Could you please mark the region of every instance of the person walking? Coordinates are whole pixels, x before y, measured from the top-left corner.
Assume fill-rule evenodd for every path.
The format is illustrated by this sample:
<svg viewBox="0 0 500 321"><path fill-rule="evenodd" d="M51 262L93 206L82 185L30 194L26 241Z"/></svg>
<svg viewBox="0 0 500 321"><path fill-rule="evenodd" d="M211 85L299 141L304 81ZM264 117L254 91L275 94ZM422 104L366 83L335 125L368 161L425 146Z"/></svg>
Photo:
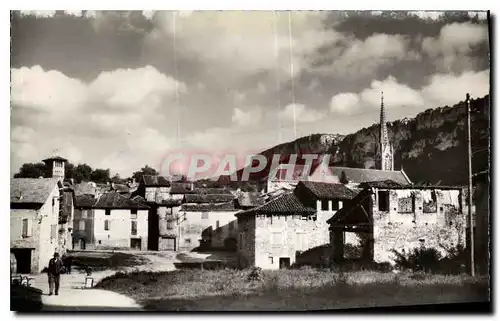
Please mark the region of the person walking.
<svg viewBox="0 0 500 321"><path fill-rule="evenodd" d="M59 256L59 253L56 252L49 262L48 271L49 293L49 295L52 295L55 291L55 295L58 295L60 282L60 274L63 273L64 267L63 263Z"/></svg>

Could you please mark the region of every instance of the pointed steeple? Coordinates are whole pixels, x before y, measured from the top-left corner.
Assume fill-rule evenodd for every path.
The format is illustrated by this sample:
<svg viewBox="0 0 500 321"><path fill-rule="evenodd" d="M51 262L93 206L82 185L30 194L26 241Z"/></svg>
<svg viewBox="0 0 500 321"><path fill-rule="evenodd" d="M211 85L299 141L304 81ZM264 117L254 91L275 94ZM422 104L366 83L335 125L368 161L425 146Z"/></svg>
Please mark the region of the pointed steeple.
<svg viewBox="0 0 500 321"><path fill-rule="evenodd" d="M380 144L383 146L387 146L389 143L387 127L386 122L386 115L384 103L383 90L381 93L381 100L380 121Z"/></svg>
<svg viewBox="0 0 500 321"><path fill-rule="evenodd" d="M384 103L383 90L381 93L381 103L380 118L379 155L380 165L380 169L385 170L394 170L393 157L393 149L392 144L390 144L388 135L386 115Z"/></svg>

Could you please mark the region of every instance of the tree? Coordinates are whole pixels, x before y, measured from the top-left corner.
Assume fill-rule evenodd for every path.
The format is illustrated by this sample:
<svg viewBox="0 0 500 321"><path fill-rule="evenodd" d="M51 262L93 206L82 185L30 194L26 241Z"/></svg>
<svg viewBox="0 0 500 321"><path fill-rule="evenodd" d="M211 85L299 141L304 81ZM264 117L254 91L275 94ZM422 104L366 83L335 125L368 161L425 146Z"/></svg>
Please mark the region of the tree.
<svg viewBox="0 0 500 321"><path fill-rule="evenodd" d="M116 184L123 184L127 182L127 180L126 179L122 179L119 174L120 173L116 173L111 179L111 183L112 182Z"/></svg>
<svg viewBox="0 0 500 321"><path fill-rule="evenodd" d="M142 170L133 173L132 178L134 178L136 182L140 182L142 179L143 175L153 175L151 176L159 175L159 174L154 168L147 166L149 165L144 165L146 166L140 169Z"/></svg>
<svg viewBox="0 0 500 321"><path fill-rule="evenodd" d="M73 172L73 178L75 179L76 183L80 183L83 181L89 181L91 180L92 168L88 165L84 163L85 164L78 164L75 168Z"/></svg>
<svg viewBox="0 0 500 321"><path fill-rule="evenodd" d="M110 180L110 171L109 169L103 170L105 169L96 169L94 170L93 170L90 177L93 182L100 183L108 183Z"/></svg>
<svg viewBox="0 0 500 321"><path fill-rule="evenodd" d="M35 178L44 177L46 178L51 177L52 174L50 169L43 163L24 163L20 168L19 172L14 175L14 178Z"/></svg>
<svg viewBox="0 0 500 321"><path fill-rule="evenodd" d="M74 180L74 175L75 165L71 163L67 162L65 165L65 178L71 179L72 177Z"/></svg>

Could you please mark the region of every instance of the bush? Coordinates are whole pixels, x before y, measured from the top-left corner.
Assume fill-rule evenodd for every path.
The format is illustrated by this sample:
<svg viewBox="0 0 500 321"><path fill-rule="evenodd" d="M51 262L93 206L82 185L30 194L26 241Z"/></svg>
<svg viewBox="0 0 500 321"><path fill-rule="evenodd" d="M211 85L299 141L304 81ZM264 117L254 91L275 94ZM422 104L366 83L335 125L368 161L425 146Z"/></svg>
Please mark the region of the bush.
<svg viewBox="0 0 500 321"><path fill-rule="evenodd" d="M262 270L261 268L257 267L253 267L248 275L247 279L249 282L254 281L260 281L263 279Z"/></svg>
<svg viewBox="0 0 500 321"><path fill-rule="evenodd" d="M457 246L446 250L448 254L443 257L437 249L433 248L428 248L422 247L414 249L408 253L402 253L392 250L392 251L396 256L396 267L403 270L409 270L415 272L426 272L452 274L459 274L465 272L465 264L467 256L467 253L463 246Z"/></svg>
<svg viewBox="0 0 500 321"><path fill-rule="evenodd" d="M405 270L415 271L436 272L439 270L439 265L441 258L440 253L434 248L429 248L422 247L413 249L408 253L403 252L401 253L393 249L392 251L396 256L395 262L398 269Z"/></svg>

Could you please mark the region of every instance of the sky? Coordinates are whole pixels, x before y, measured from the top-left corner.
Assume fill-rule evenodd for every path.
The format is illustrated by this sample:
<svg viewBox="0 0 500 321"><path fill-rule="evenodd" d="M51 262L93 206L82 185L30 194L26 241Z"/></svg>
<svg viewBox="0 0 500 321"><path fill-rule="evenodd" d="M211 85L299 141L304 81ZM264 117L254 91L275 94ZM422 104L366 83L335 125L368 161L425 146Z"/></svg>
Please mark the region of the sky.
<svg viewBox="0 0 500 321"><path fill-rule="evenodd" d="M95 168L106 168L125 177L147 164L160 170L165 156L177 150L242 153L261 150L313 133L349 134L378 122L381 90L383 91L388 121L413 116L427 109L454 104L464 100L468 91L473 98L486 96L490 89L488 24L484 12L411 12L395 14L390 12L287 11L119 11L20 11L11 13L11 176L26 162L36 162L56 152L74 164L86 163Z"/></svg>

